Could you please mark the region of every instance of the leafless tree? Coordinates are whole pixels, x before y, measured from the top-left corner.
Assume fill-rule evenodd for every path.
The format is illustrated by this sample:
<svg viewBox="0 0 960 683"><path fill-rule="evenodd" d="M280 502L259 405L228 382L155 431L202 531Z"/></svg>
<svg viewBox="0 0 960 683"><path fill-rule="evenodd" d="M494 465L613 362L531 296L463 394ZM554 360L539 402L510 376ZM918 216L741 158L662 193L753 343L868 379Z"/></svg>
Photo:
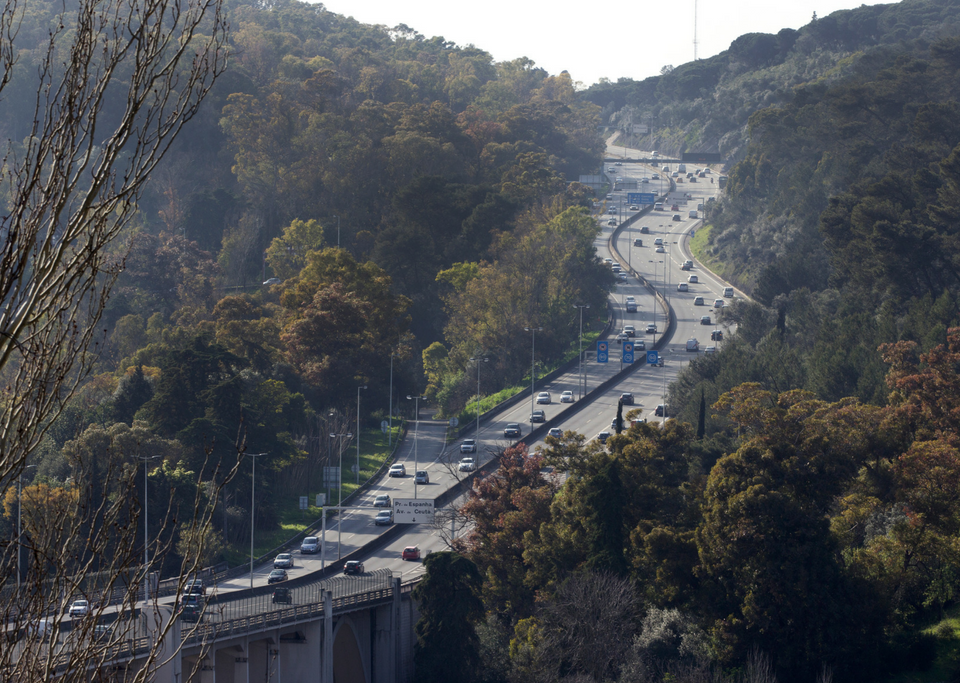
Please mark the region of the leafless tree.
<svg viewBox="0 0 960 683"><path fill-rule="evenodd" d="M0 389L0 494L16 488L29 456L85 380L97 355L101 315L125 260L125 231L138 212L138 203L148 179L182 129L192 119L226 64L226 27L221 0L76 0L50 21L51 31L38 59L22 70L37 75L31 131L25 140L10 140L0 162L0 185L4 192L4 211L0 219ZM105 594L121 594L123 608L133 606L144 576L140 561L144 549L136 533L140 510L135 468L128 454L116 453L97 464L102 476L92 477L89 463L75 463L72 485L43 501L51 515L7 548L1 557L4 583L0 606L7 633L21 637L14 646L0 648L4 680L88 679L113 651L109 648L134 633L149 634L152 644L160 643L174 621L158 619L107 635L97 629L95 618L79 620L70 632L59 630L67 601L87 593L98 595L95 612L108 610ZM16 44L27 4L8 0L0 6L0 97L7 95L18 58L37 54ZM178 526L188 518L198 553L184 560L183 577L194 571L218 492L198 485L194 509L179 511ZM21 590L13 588L21 540L29 547L31 570ZM146 666L128 678L144 681L165 653L155 644L146 657ZM39 614L50 619L50 628L36 620ZM161 543L154 555L170 550Z"/></svg>

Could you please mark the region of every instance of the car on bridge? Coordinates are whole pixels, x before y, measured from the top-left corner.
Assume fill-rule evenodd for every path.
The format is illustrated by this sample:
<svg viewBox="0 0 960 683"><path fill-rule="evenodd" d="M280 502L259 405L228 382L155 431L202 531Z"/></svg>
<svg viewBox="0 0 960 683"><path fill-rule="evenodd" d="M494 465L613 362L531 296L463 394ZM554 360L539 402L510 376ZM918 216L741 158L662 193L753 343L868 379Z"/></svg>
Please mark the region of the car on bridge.
<svg viewBox="0 0 960 683"><path fill-rule="evenodd" d="M318 552L320 548L320 539L315 536L308 536L302 541L300 549L302 554L313 554Z"/></svg>
<svg viewBox="0 0 960 683"><path fill-rule="evenodd" d="M415 474L415 484L424 485L429 484L429 473L425 470L418 470Z"/></svg>
<svg viewBox="0 0 960 683"><path fill-rule="evenodd" d="M274 589L272 597L272 602L278 604L292 604L292 593L290 588L286 587L278 587Z"/></svg>
<svg viewBox="0 0 960 683"><path fill-rule="evenodd" d="M77 599L72 602L69 608L68 613L69 617L74 618L81 618L87 616L91 610L91 606L88 600L82 599Z"/></svg>
<svg viewBox="0 0 960 683"><path fill-rule="evenodd" d="M546 421L545 413L541 408L536 410L532 411L530 419L530 423L541 423Z"/></svg>
<svg viewBox="0 0 960 683"><path fill-rule="evenodd" d="M635 401L633 394L629 392L623 392L620 397L620 402L624 405L634 405Z"/></svg>
<svg viewBox="0 0 960 683"><path fill-rule="evenodd" d="M393 477L405 477L406 472L404 464L398 463L391 466L388 472L388 476Z"/></svg>
<svg viewBox="0 0 960 683"><path fill-rule="evenodd" d="M521 429L519 423L508 423L504 431L504 437L509 438L519 438L522 434Z"/></svg>
<svg viewBox="0 0 960 683"><path fill-rule="evenodd" d="M703 325L708 325L712 324L710 316L706 315L700 317L700 324Z"/></svg>
<svg viewBox="0 0 960 683"><path fill-rule="evenodd" d="M464 439L460 446L460 453L475 453L477 450L477 444L475 439L470 438L468 439Z"/></svg>
<svg viewBox="0 0 960 683"><path fill-rule="evenodd" d="M536 398L536 404L551 404L552 400L551 393L544 391L543 392L539 392Z"/></svg>
<svg viewBox="0 0 960 683"><path fill-rule="evenodd" d="M392 507L392 502L390 496L386 494L382 494L375 497L373 505L376 507Z"/></svg>
<svg viewBox="0 0 960 683"><path fill-rule="evenodd" d="M357 560L350 560L345 563L344 568L344 574L360 574L364 573L364 566L362 562Z"/></svg>
<svg viewBox="0 0 960 683"><path fill-rule="evenodd" d="M562 428L556 427L552 427L548 432L548 436L556 438L561 438L563 434Z"/></svg>
<svg viewBox="0 0 960 683"><path fill-rule="evenodd" d="M270 572L268 579L268 584L279 583L287 580L288 576L286 570L282 569L275 569Z"/></svg>
<svg viewBox="0 0 960 683"><path fill-rule="evenodd" d="M417 546L406 546L402 551L401 555L401 559L405 561L410 560L412 561L421 559L421 555L420 550Z"/></svg>
<svg viewBox="0 0 960 683"><path fill-rule="evenodd" d="M288 553L281 553L275 558L274 565L274 569L284 569L291 568L294 566L292 554Z"/></svg>
<svg viewBox="0 0 960 683"><path fill-rule="evenodd" d="M472 457L465 457L460 460L458 464L458 471L467 472L472 472L476 470L476 460Z"/></svg>
<svg viewBox="0 0 960 683"><path fill-rule="evenodd" d="M575 401L572 391L563 391L560 398L560 403L573 403Z"/></svg>
<svg viewBox="0 0 960 683"><path fill-rule="evenodd" d="M374 520L375 526L388 525L393 525L393 514L392 510L380 510L377 514Z"/></svg>

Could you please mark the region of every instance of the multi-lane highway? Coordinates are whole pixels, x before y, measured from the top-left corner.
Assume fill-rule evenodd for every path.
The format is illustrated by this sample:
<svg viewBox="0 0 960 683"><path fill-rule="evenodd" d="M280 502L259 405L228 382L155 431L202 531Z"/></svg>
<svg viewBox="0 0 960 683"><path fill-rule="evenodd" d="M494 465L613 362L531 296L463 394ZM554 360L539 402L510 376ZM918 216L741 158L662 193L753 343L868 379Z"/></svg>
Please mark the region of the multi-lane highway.
<svg viewBox="0 0 960 683"><path fill-rule="evenodd" d="M640 212L630 210L625 191L614 192L595 209L601 230L595 243L599 258L620 259L653 286L668 301L676 316L676 330L661 351L663 366L643 366L601 396L588 396L589 406L557 424L565 430L574 430L593 438L602 430L609 430L622 392L631 392L644 417L656 421L655 406L665 402L666 389L684 364L698 355L685 349L687 338L698 338L702 354L706 347L720 345L709 337L717 327L715 300L731 301L722 294L726 283L696 265L684 271L684 261L693 260L686 241L702 221L689 215L717 194L716 170L692 183L684 176L674 192L663 168L627 162L622 165L605 164L605 171L612 167L611 179L635 180L640 191L653 191L666 196L664 210L650 211L619 232L615 255L608 250L611 237L623 221ZM416 487L416 497L434 498L464 475L457 471L460 441L445 445L446 424L423 418L412 425L395 461L405 463L407 474L403 477L385 477L367 490L341 518L342 529L336 520L330 522L326 535L326 563L360 549L386 529L373 523L379 509L372 504L377 495L405 498L415 497L414 473L417 468L429 472L430 484ZM617 286L609 298L618 322L610 337L612 351L609 363L597 364L593 353L589 353L584 370L588 391L620 371L620 350L614 338L624 324L633 324L649 350L666 328L663 311L639 279L632 276ZM411 525L397 540L364 556L365 570L387 568L400 575L422 571L420 563L400 560L401 549L407 545L418 545L423 553L446 548L450 532L442 534L432 525ZM525 400L465 435L479 440L478 459L482 465L494 450L511 442L502 435L505 425L511 422L520 423L523 435L530 432L531 401ZM558 403L564 390L578 394L578 374L576 369L535 390L551 392L551 404L535 405L545 411L547 420L555 419L569 406ZM295 550L292 578L320 569L323 560L319 554L304 555ZM249 575L218 585L220 593L250 587ZM254 585L263 585L272 566L264 565L254 571ZM625 305L626 296L634 296L638 310L628 313ZM658 334L644 333L648 323L656 323ZM654 242L658 237L664 242L660 252ZM710 316L710 324L701 324L701 316ZM688 291L676 291L682 282ZM702 296L703 306L695 302Z"/></svg>

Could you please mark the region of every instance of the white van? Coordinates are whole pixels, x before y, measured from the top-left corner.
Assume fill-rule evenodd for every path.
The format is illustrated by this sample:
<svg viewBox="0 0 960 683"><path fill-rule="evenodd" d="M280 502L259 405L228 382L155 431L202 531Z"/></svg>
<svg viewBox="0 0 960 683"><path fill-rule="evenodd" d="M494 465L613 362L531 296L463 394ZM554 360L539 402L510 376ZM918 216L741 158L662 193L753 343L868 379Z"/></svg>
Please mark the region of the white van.
<svg viewBox="0 0 960 683"><path fill-rule="evenodd" d="M693 211L689 211L689 218L694 219L698 218L698 212L695 210L691 210Z"/></svg>
<svg viewBox="0 0 960 683"><path fill-rule="evenodd" d="M686 345L686 351L691 352L695 352L699 351L699 343L696 338L692 338L687 340Z"/></svg>
<svg viewBox="0 0 960 683"><path fill-rule="evenodd" d="M663 210L663 203L661 202L657 202L654 206L654 210L661 211Z"/></svg>
<svg viewBox="0 0 960 683"><path fill-rule="evenodd" d="M679 173L686 173L686 165L682 163L678 165L678 169L677 169Z"/></svg>
<svg viewBox="0 0 960 683"><path fill-rule="evenodd" d="M732 287L725 287L723 290L723 297L730 298L734 297L734 288Z"/></svg>

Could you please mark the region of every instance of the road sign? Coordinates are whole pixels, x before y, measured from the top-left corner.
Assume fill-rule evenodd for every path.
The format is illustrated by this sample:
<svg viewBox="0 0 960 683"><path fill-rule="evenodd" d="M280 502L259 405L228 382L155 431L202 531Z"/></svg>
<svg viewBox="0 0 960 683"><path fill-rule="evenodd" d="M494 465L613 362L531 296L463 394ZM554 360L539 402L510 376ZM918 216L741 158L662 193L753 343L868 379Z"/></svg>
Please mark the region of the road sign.
<svg viewBox="0 0 960 683"><path fill-rule="evenodd" d="M389 430L389 423L387 420L383 420L380 425L381 429L382 432L386 434Z"/></svg>
<svg viewBox="0 0 960 683"><path fill-rule="evenodd" d="M655 203L656 199L655 193L627 193L627 201L629 204L650 205Z"/></svg>
<svg viewBox="0 0 960 683"><path fill-rule="evenodd" d="M634 361L634 343L629 341L624 341L622 347L622 362L625 363L632 364Z"/></svg>
<svg viewBox="0 0 960 683"><path fill-rule="evenodd" d="M308 496L299 496L299 509L304 510L308 509L309 500Z"/></svg>
<svg viewBox="0 0 960 683"><path fill-rule="evenodd" d="M597 363L604 363L608 362L609 348L609 342L601 340L597 342Z"/></svg>
<svg viewBox="0 0 960 683"><path fill-rule="evenodd" d="M659 361L658 354L657 350L647 351L647 363L653 365L657 364Z"/></svg>
<svg viewBox="0 0 960 683"><path fill-rule="evenodd" d="M434 518L434 499L398 499L394 498L394 522L398 524L409 524L432 523Z"/></svg>
<svg viewBox="0 0 960 683"><path fill-rule="evenodd" d="M323 476L324 488L338 488L340 484L340 468L335 466L331 467L323 467Z"/></svg>
<svg viewBox="0 0 960 683"><path fill-rule="evenodd" d="M454 417L449 419L449 425L452 429L453 428L457 427L459 423L458 418Z"/></svg>
<svg viewBox="0 0 960 683"><path fill-rule="evenodd" d="M326 495L323 493L318 493L316 496L316 507L323 507L325 504L325 499Z"/></svg>

